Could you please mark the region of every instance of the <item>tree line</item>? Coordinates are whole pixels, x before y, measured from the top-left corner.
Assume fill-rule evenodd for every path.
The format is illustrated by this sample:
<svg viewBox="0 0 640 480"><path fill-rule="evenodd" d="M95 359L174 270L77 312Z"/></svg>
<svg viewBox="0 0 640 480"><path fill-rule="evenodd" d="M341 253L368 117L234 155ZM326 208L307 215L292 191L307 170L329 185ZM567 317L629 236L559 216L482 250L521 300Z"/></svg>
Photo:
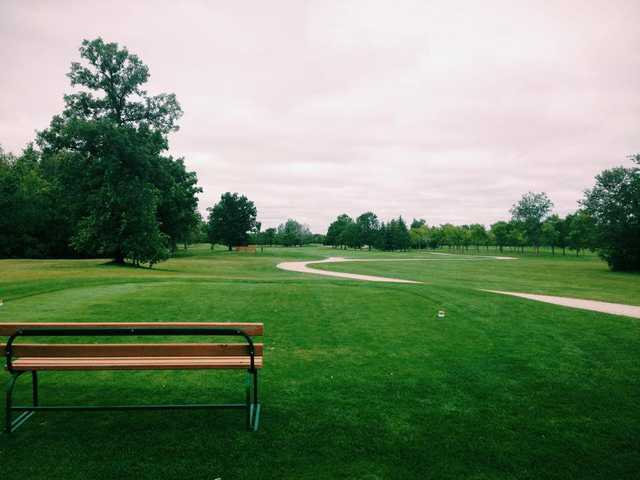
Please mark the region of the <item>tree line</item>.
<svg viewBox="0 0 640 480"><path fill-rule="evenodd" d="M488 249L493 247L501 252L506 249L523 252L526 247L532 248L539 252L540 247L549 247L554 255L558 248L565 255L567 249L575 250L577 255L584 250L597 248L593 218L582 209L561 219L557 214L549 214L552 204L545 193L527 193L512 209L512 218L508 221L498 221L487 228L481 224L455 225L449 223L440 225L429 226L425 219L414 219L408 228L401 216L386 223L380 221L373 212L367 212L354 219L346 214L341 214L329 227L324 243L337 248L352 248L359 249L364 246L388 251L414 249L432 249L445 248L462 251Z"/></svg>
<svg viewBox="0 0 640 480"><path fill-rule="evenodd" d="M364 246L388 251L413 249L429 249L447 248L460 251L488 249L492 247L500 251L509 250L522 252L528 247L539 253L541 247L549 248L553 256L559 250L564 256L569 248L577 255L587 250L597 251L613 270L628 271L640 270L640 168L633 166L630 168L618 167L606 170L597 176L595 186L586 190L579 209L563 218L552 212L553 203L547 194L528 192L510 209L510 220L499 221L487 227L481 224L455 225L449 223L430 227L424 219L414 219L408 228L402 217L384 223L372 212L366 212L354 219L346 214L341 214L329 225L324 244L339 248L360 248ZM640 155L635 155L630 158L635 165L640 165Z"/></svg>

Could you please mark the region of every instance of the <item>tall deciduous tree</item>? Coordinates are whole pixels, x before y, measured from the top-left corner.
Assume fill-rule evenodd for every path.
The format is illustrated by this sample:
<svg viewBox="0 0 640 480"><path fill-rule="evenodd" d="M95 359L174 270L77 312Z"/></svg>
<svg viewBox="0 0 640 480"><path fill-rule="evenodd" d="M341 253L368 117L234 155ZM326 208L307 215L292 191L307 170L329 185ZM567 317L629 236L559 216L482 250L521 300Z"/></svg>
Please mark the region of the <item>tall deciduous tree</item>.
<svg viewBox="0 0 640 480"><path fill-rule="evenodd" d="M613 270L629 271L640 270L640 168L635 166L630 168L619 167L604 171L596 177L596 183L594 187L586 192L583 205L594 221L594 231L599 252L601 256ZM631 158L634 163L640 166L640 153Z"/></svg>
<svg viewBox="0 0 640 480"><path fill-rule="evenodd" d="M243 195L241 196L237 193L225 192L221 197L218 203L208 209L209 213L208 221L209 229L209 240L211 244L220 243L225 244L231 252L233 246L242 245L246 244L249 233L255 228L257 211L253 202Z"/></svg>
<svg viewBox="0 0 640 480"><path fill-rule="evenodd" d="M377 236L380 225L378 217L372 212L367 212L362 214L356 219L356 223L359 229L359 238L358 243L361 245L367 245L370 252Z"/></svg>
<svg viewBox="0 0 640 480"><path fill-rule="evenodd" d="M535 247L538 252L541 241L542 227L542 223L551 211L553 204L545 192L539 193L528 192L512 207L511 212L513 221L522 223L524 228L525 239L531 245Z"/></svg>
<svg viewBox="0 0 640 480"><path fill-rule="evenodd" d="M71 227L69 242L76 250L87 255L111 255L119 264L128 259L136 263L154 263L167 257L167 246L174 246L197 222L195 211L197 189L195 174L185 171L183 163L161 155L168 147L167 134L177 129L176 121L183 114L173 94L148 95L143 86L149 77L148 67L137 57L115 43L107 43L99 39L83 41L80 52L83 62L73 62L69 76L72 85L81 87L82 91L65 96L65 110L53 118L49 128L38 134L38 143L42 150L42 169L52 173L54 186L63 200L66 221Z"/></svg>
<svg viewBox="0 0 640 480"><path fill-rule="evenodd" d="M349 215L345 214L340 214L334 222L331 223L328 229L327 234L325 238L325 243L334 247L342 246L345 244L341 243L343 230L350 224L354 222Z"/></svg>

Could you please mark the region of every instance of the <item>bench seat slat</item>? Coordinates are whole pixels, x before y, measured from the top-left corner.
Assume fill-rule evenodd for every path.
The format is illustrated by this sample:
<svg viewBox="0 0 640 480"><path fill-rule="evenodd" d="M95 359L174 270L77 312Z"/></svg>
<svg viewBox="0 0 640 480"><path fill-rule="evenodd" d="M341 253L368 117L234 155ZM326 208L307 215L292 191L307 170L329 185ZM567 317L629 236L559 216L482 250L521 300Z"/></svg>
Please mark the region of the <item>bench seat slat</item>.
<svg viewBox="0 0 640 480"><path fill-rule="evenodd" d="M134 357L126 356L124 357L23 357L13 360L13 368L18 371L39 370L105 370L170 369L243 369L250 367L250 356L201 356L183 357L177 356L157 357ZM255 368L262 368L262 356L255 356Z"/></svg>
<svg viewBox="0 0 640 480"><path fill-rule="evenodd" d="M9 336L14 334L16 330L20 329L37 328L93 328L97 327L114 328L140 328L144 327L149 328L186 327L238 328L243 330L249 336L263 336L263 323L231 322L46 322L48 323L38 322L6 323L0 321L0 336Z"/></svg>
<svg viewBox="0 0 640 480"><path fill-rule="evenodd" d="M112 357L125 356L142 357L175 356L243 356L249 354L247 343L156 343L86 344L50 344L14 343L13 352L14 357ZM254 344L256 355L263 355L263 343ZM0 344L0 355L4 355L5 346Z"/></svg>

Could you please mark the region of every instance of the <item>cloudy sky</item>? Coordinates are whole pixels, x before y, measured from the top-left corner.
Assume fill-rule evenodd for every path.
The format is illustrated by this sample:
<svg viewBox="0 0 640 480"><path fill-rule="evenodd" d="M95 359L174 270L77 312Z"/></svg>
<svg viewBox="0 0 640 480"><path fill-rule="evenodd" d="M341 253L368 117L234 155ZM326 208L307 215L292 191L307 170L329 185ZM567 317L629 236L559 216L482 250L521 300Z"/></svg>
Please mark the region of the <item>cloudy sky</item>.
<svg viewBox="0 0 640 480"><path fill-rule="evenodd" d="M180 131L170 137L172 155L184 156L188 167L196 171L204 191L199 202L203 211L225 191L239 191L255 201L264 226L272 226L290 217L309 224L314 231L323 232L333 217L343 212L355 215L371 209L384 219L402 214L405 218L424 217L430 224L479 222L487 224L507 216L509 207L526 191L547 191L562 215L572 210L596 173L607 167L629 163L625 156L640 151L640 1L390 1L220 1L198 2L36 1L0 0L0 143L5 150L17 152L63 108L62 94L72 90L65 76L83 38L101 37L127 46L150 66L149 93L175 92L184 110Z"/></svg>

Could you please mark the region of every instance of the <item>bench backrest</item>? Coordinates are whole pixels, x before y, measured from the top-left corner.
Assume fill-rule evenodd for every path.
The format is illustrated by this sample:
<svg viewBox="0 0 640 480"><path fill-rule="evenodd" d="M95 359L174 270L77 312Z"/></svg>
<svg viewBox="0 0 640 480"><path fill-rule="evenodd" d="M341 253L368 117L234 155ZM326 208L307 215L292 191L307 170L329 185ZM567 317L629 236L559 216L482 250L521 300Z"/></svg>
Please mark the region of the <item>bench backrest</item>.
<svg viewBox="0 0 640 480"><path fill-rule="evenodd" d="M58 343L48 344L28 344L15 342L12 349L15 356L44 357L146 357L179 356L245 356L249 354L249 347L247 343L87 343L62 344ZM9 337L19 330L26 330L36 328L76 329L93 328L166 328L182 327L197 328L203 327L240 329L250 337L263 336L263 323L185 322L94 322L34 323L0 323L0 337ZM262 356L264 346L260 343L254 343L255 356ZM0 354L4 355L6 339L0 342Z"/></svg>

